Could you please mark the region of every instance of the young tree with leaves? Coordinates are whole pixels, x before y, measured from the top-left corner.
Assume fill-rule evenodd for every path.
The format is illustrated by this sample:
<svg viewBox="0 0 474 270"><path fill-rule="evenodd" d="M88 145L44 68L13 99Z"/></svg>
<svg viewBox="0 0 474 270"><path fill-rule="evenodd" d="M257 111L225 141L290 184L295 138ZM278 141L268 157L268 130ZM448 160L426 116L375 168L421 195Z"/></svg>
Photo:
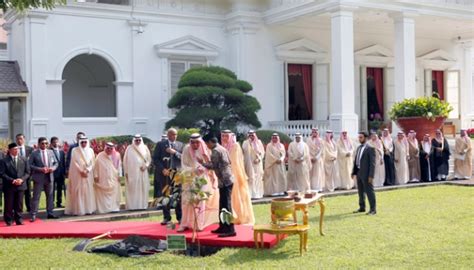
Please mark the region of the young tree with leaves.
<svg viewBox="0 0 474 270"><path fill-rule="evenodd" d="M26 10L36 8L40 8L51 9L58 5L66 4L66 0L0 0L0 7L4 12L9 9L15 9L21 12L25 11Z"/></svg>
<svg viewBox="0 0 474 270"><path fill-rule="evenodd" d="M168 103L168 107L177 111L175 117L166 123L167 127L175 126L181 128L200 128L202 132L217 134L223 129L234 129L240 126L245 126L253 128L258 128L262 126L256 114L261 107L257 99L247 94L252 90L252 86L247 82L242 80L238 80L236 75L231 71L221 67L212 66L208 67L198 67L190 69L182 76L178 86L178 90Z"/></svg>

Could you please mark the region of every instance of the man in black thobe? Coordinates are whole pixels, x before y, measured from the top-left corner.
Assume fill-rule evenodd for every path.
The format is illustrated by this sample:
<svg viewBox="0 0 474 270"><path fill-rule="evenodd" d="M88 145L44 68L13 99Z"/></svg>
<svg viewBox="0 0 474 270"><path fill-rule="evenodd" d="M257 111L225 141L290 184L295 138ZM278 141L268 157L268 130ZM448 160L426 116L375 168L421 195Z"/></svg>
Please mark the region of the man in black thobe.
<svg viewBox="0 0 474 270"><path fill-rule="evenodd" d="M436 130L436 137L432 139L432 146L434 153L434 172L432 177L436 178L436 180L442 181L446 180L449 173L449 164L450 152L449 145L446 139L440 130Z"/></svg>
<svg viewBox="0 0 474 270"><path fill-rule="evenodd" d="M428 182L433 181L435 180L433 175L434 171L434 149L431 144L430 136L431 135L427 134L425 134L423 140L420 145L420 155L419 159L420 159L421 181L424 182Z"/></svg>

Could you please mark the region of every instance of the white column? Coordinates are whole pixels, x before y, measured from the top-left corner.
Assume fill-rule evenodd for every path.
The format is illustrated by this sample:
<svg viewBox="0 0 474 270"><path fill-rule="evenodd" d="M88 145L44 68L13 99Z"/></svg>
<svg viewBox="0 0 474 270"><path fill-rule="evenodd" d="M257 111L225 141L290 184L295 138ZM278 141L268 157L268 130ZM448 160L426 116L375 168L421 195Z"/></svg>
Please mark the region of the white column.
<svg viewBox="0 0 474 270"><path fill-rule="evenodd" d="M474 119L474 104L473 69L473 46L474 40L470 40L462 43L462 47L464 50L464 62L463 71L461 74L461 93L460 97L461 106L460 111L462 123L461 124L461 128L472 128L473 123Z"/></svg>
<svg viewBox="0 0 474 270"><path fill-rule="evenodd" d="M415 81L416 73L415 38L415 27L414 14L409 14L404 13L393 16L395 25L395 43L394 47L395 51L394 57L395 67L395 87L396 91L395 96L395 101L400 101L406 98L412 98L416 96L416 79Z"/></svg>
<svg viewBox="0 0 474 270"><path fill-rule="evenodd" d="M330 126L337 134L343 130L347 130L351 136L355 136L358 130L358 117L355 113L354 98L354 46L353 23L353 11L349 9L339 8L331 12L331 83L332 87L331 94L331 103Z"/></svg>

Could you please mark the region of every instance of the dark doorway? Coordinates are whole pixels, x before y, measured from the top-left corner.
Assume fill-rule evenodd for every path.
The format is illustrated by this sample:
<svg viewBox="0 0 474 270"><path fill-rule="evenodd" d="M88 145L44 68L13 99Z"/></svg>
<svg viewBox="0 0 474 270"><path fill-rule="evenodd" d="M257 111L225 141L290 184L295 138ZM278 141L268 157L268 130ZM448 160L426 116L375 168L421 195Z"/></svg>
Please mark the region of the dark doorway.
<svg viewBox="0 0 474 270"><path fill-rule="evenodd" d="M382 124L384 120L384 102L383 104L384 97L383 95L384 91L383 72L383 68L367 68L367 108L368 130L378 130Z"/></svg>
<svg viewBox="0 0 474 270"><path fill-rule="evenodd" d="M289 64L288 69L288 120L311 120L313 112L312 103L312 65L298 64Z"/></svg>

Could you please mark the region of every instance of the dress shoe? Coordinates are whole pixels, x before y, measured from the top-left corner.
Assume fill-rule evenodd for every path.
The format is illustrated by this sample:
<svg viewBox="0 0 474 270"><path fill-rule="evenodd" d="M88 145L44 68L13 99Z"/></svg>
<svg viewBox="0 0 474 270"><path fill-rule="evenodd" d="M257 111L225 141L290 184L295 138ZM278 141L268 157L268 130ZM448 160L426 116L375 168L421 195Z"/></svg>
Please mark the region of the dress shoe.
<svg viewBox="0 0 474 270"><path fill-rule="evenodd" d="M360 209L353 211L353 213L361 213L365 212L365 209Z"/></svg>
<svg viewBox="0 0 474 270"><path fill-rule="evenodd" d="M159 224L164 225L168 225L166 224L170 223L170 220L164 220Z"/></svg>
<svg viewBox="0 0 474 270"><path fill-rule="evenodd" d="M6 221L6 226L12 226L12 222L10 221Z"/></svg>
<svg viewBox="0 0 474 270"><path fill-rule="evenodd" d="M219 239L220 238L231 237L236 236L236 232L224 232L226 233L222 233L218 234Z"/></svg>
<svg viewBox="0 0 474 270"><path fill-rule="evenodd" d="M32 215L30 219L30 222L35 222L36 220L36 215Z"/></svg>
<svg viewBox="0 0 474 270"><path fill-rule="evenodd" d="M377 212L374 210L372 210L368 212L367 215L376 215Z"/></svg>
<svg viewBox="0 0 474 270"><path fill-rule="evenodd" d="M223 233L224 232L224 228L220 227L216 229L211 231L211 233L218 234Z"/></svg>
<svg viewBox="0 0 474 270"><path fill-rule="evenodd" d="M22 219L20 219L16 221L16 225L24 225L24 223Z"/></svg>
<svg viewBox="0 0 474 270"><path fill-rule="evenodd" d="M49 219L58 219L58 217L52 214L50 214L46 217Z"/></svg>
<svg viewBox="0 0 474 270"><path fill-rule="evenodd" d="M64 208L64 206L60 204L58 204L57 203L56 208Z"/></svg>
<svg viewBox="0 0 474 270"><path fill-rule="evenodd" d="M191 228L189 228L185 226L184 227L180 227L177 231L178 232L184 232L190 229Z"/></svg>

